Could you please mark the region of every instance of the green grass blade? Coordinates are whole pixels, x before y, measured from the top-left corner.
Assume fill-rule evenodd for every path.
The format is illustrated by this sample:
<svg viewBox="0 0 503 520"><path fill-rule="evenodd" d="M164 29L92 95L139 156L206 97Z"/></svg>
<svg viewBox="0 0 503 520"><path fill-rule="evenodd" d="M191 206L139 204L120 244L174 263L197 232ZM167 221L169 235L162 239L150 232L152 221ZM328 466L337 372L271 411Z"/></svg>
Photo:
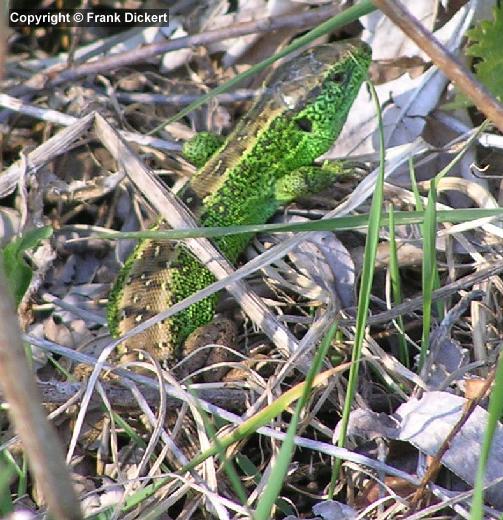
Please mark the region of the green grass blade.
<svg viewBox="0 0 503 520"><path fill-rule="evenodd" d="M440 279L437 267L436 258L436 240L438 217L436 206L437 197L436 188L437 183L458 163L472 144L476 142L480 134L487 126L489 122L485 121L472 135L463 148L436 176L431 182L424 218L424 223L422 227L423 235L423 266L422 275L423 305L423 320L421 350L418 365L420 371L425 361L429 345L429 338L431 322L432 302L432 294L434 290L440 286ZM441 302L438 302L437 309L440 319L443 314Z"/></svg>
<svg viewBox="0 0 503 520"><path fill-rule="evenodd" d="M307 222L284 224L274 224L246 225L222 227L203 227L191 229L169 230L149 230L134 232L103 232L97 233L97 237L114 240L131 239L177 240L202 237L209 238L225 236L236 234L265 232L272 233L312 231L339 231L363 229L368 228L370 218L369 214L361 214ZM503 208L467 208L452 210L437 210L437 222L441 223L448 222L453 223L466 222L484 218L503 217ZM425 211L395 211L394 216L395 225L424 224ZM383 213L380 218L380 226L389 226L389 215Z"/></svg>
<svg viewBox="0 0 503 520"><path fill-rule="evenodd" d="M402 293L398 259L398 255L395 232L394 210L392 205L390 203L389 210L389 243L390 247L389 256L389 273L393 298L393 303L396 305L402 303ZM410 367L410 360L404 330L404 324L402 316L399 316L396 321L400 330L398 335L399 347L399 357L402 364L408 368Z"/></svg>
<svg viewBox="0 0 503 520"><path fill-rule="evenodd" d="M254 516L254 520L270 520L272 509L277 500L285 479L295 448L294 439L300 419L300 415L307 404L313 387L314 379L321 369L322 365L337 329L337 323L334 323L324 338L321 345L313 359L313 363L307 375L303 392L297 403L295 410L288 428L286 437L282 445L267 484L262 494Z"/></svg>
<svg viewBox="0 0 503 520"><path fill-rule="evenodd" d="M22 235L14 238L4 247L0 249L0 262L2 262L8 284L17 306L20 302L29 286L32 276L32 269L26 262L24 258L25 252L38 246L40 241L48 238L52 236L53 230L51 226L43 226L45 227L31 229L27 231Z"/></svg>
<svg viewBox="0 0 503 520"><path fill-rule="evenodd" d="M227 457L225 452L226 448L220 441L217 435L215 428L209 419L208 415L202 407L197 404L198 397L196 392L189 388L188 390L191 394L197 406L199 412L202 418L205 430L217 449L219 458L222 462L223 468L236 495L243 506L248 502L248 497L239 477L238 473L232 461Z"/></svg>
<svg viewBox="0 0 503 520"><path fill-rule="evenodd" d="M460 152L436 175L437 182L439 180L449 173L456 164L463 158L465 154L471 146L477 142L480 136L488 127L490 123L487 119L477 128L477 130L473 132L471 136L465 144Z"/></svg>
<svg viewBox="0 0 503 520"><path fill-rule="evenodd" d="M415 172L414 163L414 158L410 157L408 161L409 171L409 175L411 184L411 188L414 195L416 210L419 211L423 211L424 207L417 183Z"/></svg>
<svg viewBox="0 0 503 520"><path fill-rule="evenodd" d="M17 464L9 462L13 459L5 457L1 458L5 460L0 460L0 514L5 517L14 510L10 487L18 472Z"/></svg>
<svg viewBox="0 0 503 520"><path fill-rule="evenodd" d="M23 454L21 472L19 476L18 484L17 489L17 496L24 496L27 492L29 488L29 484L28 463L27 458L25 454Z"/></svg>
<svg viewBox="0 0 503 520"><path fill-rule="evenodd" d="M470 514L470 520L482 520L484 517L483 504L484 506L484 480L487 463L490 453L493 438L496 428L503 413L503 356L500 354L496 370L494 385L491 392L488 409L488 421L485 432L481 450L474 488L474 492Z"/></svg>
<svg viewBox="0 0 503 520"><path fill-rule="evenodd" d="M363 264L358 303L356 329L346 396L341 421L340 434L337 443L339 447L344 447L346 442L346 436L352 404L356 390L361 354L365 335L366 325L374 272L383 204L385 153L384 134L382 118L378 97L372 83L368 81L371 93L376 106L380 141L380 167L375 190L372 199L369 217L368 232L365 247ZM341 460L337 459L335 464L329 489L329 499L333 496L336 481L339 475Z"/></svg>
<svg viewBox="0 0 503 520"><path fill-rule="evenodd" d="M423 305L422 328L422 338L421 347L418 365L420 371L425 361L429 345L429 338L431 322L432 300L432 294L434 289L437 269L436 258L436 233L437 229L436 206L436 181L432 180L425 213L425 217L423 227L423 255L422 278Z"/></svg>

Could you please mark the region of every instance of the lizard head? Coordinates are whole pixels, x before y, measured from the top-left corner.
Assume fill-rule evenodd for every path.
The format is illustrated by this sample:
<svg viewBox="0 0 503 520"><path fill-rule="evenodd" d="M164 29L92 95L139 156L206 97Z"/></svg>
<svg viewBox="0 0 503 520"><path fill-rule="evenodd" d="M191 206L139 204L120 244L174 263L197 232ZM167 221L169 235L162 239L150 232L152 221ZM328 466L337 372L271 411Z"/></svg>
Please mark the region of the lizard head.
<svg viewBox="0 0 503 520"><path fill-rule="evenodd" d="M260 183L260 190L268 189L272 192L276 180L297 168L310 165L331 147L340 132L352 104L366 75L372 52L368 45L354 39L343 43L327 44L310 48L277 68L267 83L266 95L260 97L226 140L226 145L205 164L191 184L195 192L201 198L216 190L226 182L230 172L238 166L240 175Z"/></svg>
<svg viewBox="0 0 503 520"><path fill-rule="evenodd" d="M340 132L346 120L350 108L366 76L371 57L370 47L363 42L352 40L347 42L322 45L306 50L295 59L296 66L292 67L290 62L280 66L271 78L269 86L273 94L271 104L283 108L281 116L283 124L288 127L288 133L291 137L290 143L296 143L295 147L301 155L300 163L308 164L329 149Z"/></svg>

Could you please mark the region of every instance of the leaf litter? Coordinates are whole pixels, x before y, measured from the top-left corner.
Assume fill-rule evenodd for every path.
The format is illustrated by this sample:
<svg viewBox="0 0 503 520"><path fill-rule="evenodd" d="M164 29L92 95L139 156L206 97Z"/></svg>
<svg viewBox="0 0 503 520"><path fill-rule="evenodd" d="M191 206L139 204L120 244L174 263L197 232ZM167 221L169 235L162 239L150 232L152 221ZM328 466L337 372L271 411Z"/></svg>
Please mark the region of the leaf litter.
<svg viewBox="0 0 503 520"><path fill-rule="evenodd" d="M181 49L144 63L108 70L98 77L64 83L45 93L35 89L25 103L42 111L1 114L3 171L0 177L2 244L42 223L54 226L54 236L46 243L56 258L41 271L21 317L27 337L42 345L53 342L84 353L105 336L104 306L110 285L131 246L94 238L103 229L132 230L147 226L157 218L93 128L93 110L104 111L113 129L124 131L143 161L171 186L191 175L190 167L170 151L178 147L173 138L207 128L227 132L247 108L241 100L224 105L214 101L177 125L170 124L153 140L143 140L148 131L182 107L168 104L125 103L124 94L184 95L202 93L271 54L297 33L289 28L271 37L260 33L245 39L223 39L201 50ZM488 378L499 353L502 284L497 274L467 289L481 292L446 326L445 318L467 295L456 290L443 301L443 311L433 316L430 354L421 373L416 364L420 339L421 313L417 308L403 316L404 331L384 317L394 304L386 295L390 276L386 260L378 261L371 306L372 314L384 318L369 328L357 395L350 421L348 452L340 451L345 461L334 499L328 500L331 458L346 387L346 374L335 375L327 390L314 392L298 436L298 449L278 501L275 518L350 518L355 517L404 518L412 514L411 501L428 465L427 458L436 456L469 402L467 387ZM479 119L463 106L448 113L443 106L457 97L447 79L431 65L429 58L378 13L362 18L363 38L372 45L378 94L383 110L388 163L386 197L397 209L412 210L416 206L409 179L409 160L415 162L417 179L428 181L453 157ZM340 321L340 333L330 350L328 362L336 365L350 357L364 231L314 232L286 256L252 276L250 284L298 340L310 332L316 339L322 335L327 309ZM164 463L168 443L161 434L146 472L141 441L148 441L153 431L133 409L122 413L129 426L100 413L90 429L97 438L82 439L71 461L72 470L81 480L85 514L123 501L124 496L168 473ZM273 344L228 296L218 310L239 323L239 343L247 346L248 358L242 360L242 381L221 385L228 401L244 389L255 411L304 379L302 373L274 349ZM467 518L487 415L484 396L441 456L441 470L422 498L421 507ZM470 225L438 225L437 258L441 285L456 281L501 259L499 222L494 220ZM439 185L439 204L442 208L499 207L501 154L497 146L476 146ZM154 507L197 519L210 510L221 517L248 514L223 475L207 485L200 475L192 474L186 482L171 475L163 492L145 499L135 517ZM479 4L473 1L451 11L431 1L414 4L415 14L453 51L465 53L463 36L471 25L469 53L482 60L474 69L482 79L491 77L493 38L485 42ZM377 137L375 110L364 86L334 149L327 156L362 162L370 170L376 167ZM8 92L45 68L66 64L69 55L63 37L44 33L36 56L21 44L26 36L18 32L10 44L4 92ZM373 174L288 206L284 221L313 220L330 213L343 200L336 213L367 212ZM252 510L259 496L256 479L266 474L279 442L266 434L242 440L233 453ZM171 38L256 20L260 2L241 2L233 14L219 6L194 11L195 25L187 24L188 11L174 17ZM398 225L396 230L403 301L421 294L421 231L417 225ZM139 45L166 38L163 29L112 36L104 34L78 43L73 55L81 60L136 50ZM501 513L501 425L497 425L486 475L486 518L497 518ZM55 366L66 360L45 357L36 365L38 376L64 387L69 381ZM241 261L281 246L284 236L260 234ZM69 439L75 410L70 407L55 421L63 439ZM414 363L405 367L398 358L398 340L402 333ZM305 6L288 1L274 16L305 13ZM43 261L35 251L22 254L36 274ZM33 493L22 505L33 512L42 507ZM277 430L286 431L289 416L286 411L273 423ZM389 232L382 228L381 245L386 259ZM241 86L258 93L262 84L256 81ZM494 8L495 26L501 21L501 12ZM120 403L110 401L107 409L120 409ZM3 107L15 108L11 101L2 98ZM33 176L39 185L22 184ZM23 188L33 196L22 200ZM419 183L422 196L429 185ZM104 378L105 390L114 382ZM136 477L126 487L126 476ZM65 133L58 125L70 125ZM246 408L237 414L247 418Z"/></svg>

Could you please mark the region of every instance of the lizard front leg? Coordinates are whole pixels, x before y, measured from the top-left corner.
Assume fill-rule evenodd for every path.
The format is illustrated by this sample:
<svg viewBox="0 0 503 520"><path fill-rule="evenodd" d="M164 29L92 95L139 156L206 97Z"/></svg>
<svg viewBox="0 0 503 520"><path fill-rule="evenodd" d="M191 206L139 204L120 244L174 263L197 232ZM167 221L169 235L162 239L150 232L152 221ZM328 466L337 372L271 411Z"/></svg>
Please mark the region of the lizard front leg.
<svg viewBox="0 0 503 520"><path fill-rule="evenodd" d="M287 174L277 181L275 187L275 196L276 200L280 205L289 203L298 198L308 195L318 193L351 172L345 167L343 162L327 162L320 166L308 166L299 168Z"/></svg>

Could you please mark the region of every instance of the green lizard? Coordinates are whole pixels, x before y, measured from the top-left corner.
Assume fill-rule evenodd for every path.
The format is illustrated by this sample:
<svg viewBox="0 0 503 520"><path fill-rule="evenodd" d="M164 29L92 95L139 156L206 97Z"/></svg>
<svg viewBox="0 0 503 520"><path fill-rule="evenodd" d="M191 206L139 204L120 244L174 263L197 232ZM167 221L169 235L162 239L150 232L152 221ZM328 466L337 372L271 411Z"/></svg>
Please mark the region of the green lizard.
<svg viewBox="0 0 503 520"><path fill-rule="evenodd" d="M257 101L219 148L209 134L201 134L184 146L184 154L198 166L206 162L191 180L189 192L202 201L199 217L201 226L222 226L265 223L280 206L304 195L318 191L334 182L344 171L342 163L314 167L313 161L328 150L339 134L356 95L365 77L371 56L370 48L362 42L350 42L322 45L308 50L277 69L270 79L267 94ZM142 240L138 245L121 270L110 295L108 309L108 324L113 337L120 336L138 324L212 283L215 277L180 243L174 245L166 241ZM149 350L155 357L169 366L184 357L184 339L196 328L212 320L217 297L209 297L193 305L183 312L152 327L123 344L122 354L137 348ZM214 242L231 262L235 262L250 239L249 233L216 238ZM218 149L209 159L206 149Z"/></svg>

